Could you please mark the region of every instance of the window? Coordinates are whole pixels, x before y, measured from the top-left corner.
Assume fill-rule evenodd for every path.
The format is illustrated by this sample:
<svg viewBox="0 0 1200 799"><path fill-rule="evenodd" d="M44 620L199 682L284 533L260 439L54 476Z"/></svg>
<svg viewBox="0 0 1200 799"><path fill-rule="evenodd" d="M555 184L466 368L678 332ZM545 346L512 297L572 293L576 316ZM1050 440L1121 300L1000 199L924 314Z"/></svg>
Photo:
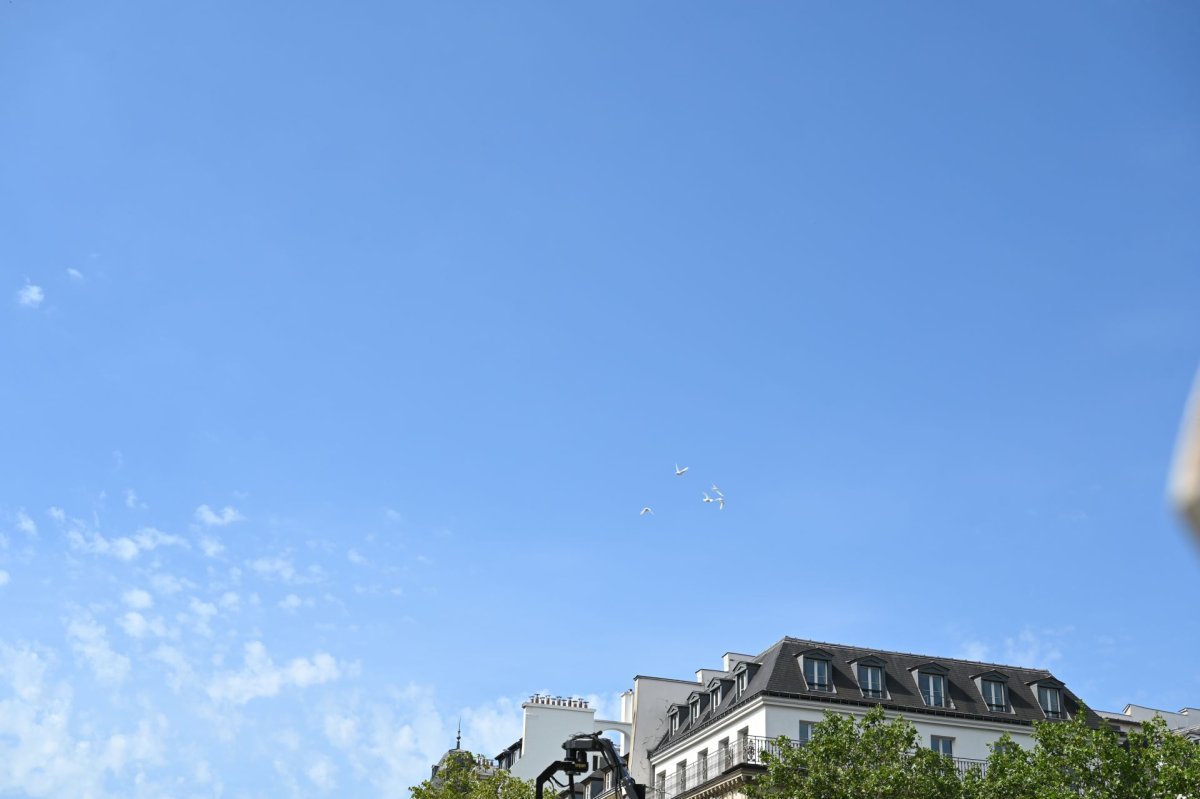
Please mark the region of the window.
<svg viewBox="0 0 1200 799"><path fill-rule="evenodd" d="M728 738L720 739L718 744L717 765L717 769L718 773L723 772L730 764L730 742Z"/></svg>
<svg viewBox="0 0 1200 799"><path fill-rule="evenodd" d="M693 722L699 718L700 714L700 703L698 698L690 703L690 717Z"/></svg>
<svg viewBox="0 0 1200 799"><path fill-rule="evenodd" d="M676 786L677 792L684 792L687 788L687 764L686 759L678 763L676 767Z"/></svg>
<svg viewBox="0 0 1200 799"><path fill-rule="evenodd" d="M671 731L674 732L679 729L679 716L678 712L672 712L670 715L670 723Z"/></svg>
<svg viewBox="0 0 1200 799"><path fill-rule="evenodd" d="M1048 718L1063 718L1064 715L1062 711L1060 690L1056 687L1046 686L1038 686L1038 696L1041 707Z"/></svg>
<svg viewBox="0 0 1200 799"><path fill-rule="evenodd" d="M737 733L737 744L738 762L746 762L751 759L749 749L749 732L748 727L740 729Z"/></svg>
<svg viewBox="0 0 1200 799"><path fill-rule="evenodd" d="M925 704L932 707L947 707L945 692L945 678L941 675L922 672L919 675L919 685Z"/></svg>
<svg viewBox="0 0 1200 799"><path fill-rule="evenodd" d="M815 691L831 691L829 661L815 658L804 657L804 668L805 678L809 689Z"/></svg>
<svg viewBox="0 0 1200 799"><path fill-rule="evenodd" d="M806 744L811 740L814 726L812 722L800 721L799 726L798 741L802 744Z"/></svg>
<svg viewBox="0 0 1200 799"><path fill-rule="evenodd" d="M610 790L613 786L613 772L610 770L605 772L604 779L604 788L606 791Z"/></svg>
<svg viewBox="0 0 1200 799"><path fill-rule="evenodd" d="M884 698L883 679L883 670L880 666L861 664L858 667L858 675L860 687L864 696L872 698Z"/></svg>
<svg viewBox="0 0 1200 799"><path fill-rule="evenodd" d="M708 750L702 750L697 753L698 777L697 785L708 780Z"/></svg>
<svg viewBox="0 0 1200 799"><path fill-rule="evenodd" d="M1007 711L1008 707L1006 693L1006 687L1004 683L996 680L988 680L982 680L982 691L988 710L1003 712Z"/></svg>
<svg viewBox="0 0 1200 799"><path fill-rule="evenodd" d="M744 671L737 675L736 680L736 694L739 696L743 694L746 689L747 681L747 673Z"/></svg>
<svg viewBox="0 0 1200 799"><path fill-rule="evenodd" d="M720 703L722 696L722 691L719 685L710 695L710 703L714 711Z"/></svg>
<svg viewBox="0 0 1200 799"><path fill-rule="evenodd" d="M661 772L656 775L656 781L655 783L656 787L657 799L665 799L666 791L666 774Z"/></svg>
<svg viewBox="0 0 1200 799"><path fill-rule="evenodd" d="M930 748L934 751L953 758L953 738L933 735L931 738Z"/></svg>

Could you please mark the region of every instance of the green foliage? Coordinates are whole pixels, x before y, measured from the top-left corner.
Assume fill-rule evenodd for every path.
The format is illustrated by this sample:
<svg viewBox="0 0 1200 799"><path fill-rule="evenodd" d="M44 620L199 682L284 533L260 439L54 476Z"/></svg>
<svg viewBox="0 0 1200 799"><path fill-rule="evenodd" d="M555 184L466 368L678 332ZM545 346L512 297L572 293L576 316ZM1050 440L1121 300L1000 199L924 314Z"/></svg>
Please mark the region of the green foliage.
<svg viewBox="0 0 1200 799"><path fill-rule="evenodd" d="M1200 799L1200 745L1170 732L1159 717L1129 735L1126 747L1108 726L1089 727L1085 709L1067 721L1035 724L1033 748L1022 748L1006 735L993 748L985 774L969 771L961 777L950 759L918 746L917 730L905 719L887 720L878 707L859 720L830 712L814 727L810 743L796 748L780 738L777 754L764 753L766 772L747 788L750 799Z"/></svg>
<svg viewBox="0 0 1200 799"><path fill-rule="evenodd" d="M794 747L781 738L778 754L764 753L766 773L748 787L749 799L962 799L963 788L951 760L930 750L917 748L917 731L911 723L903 719L887 720L881 708L874 708L861 720L828 712L823 721L814 725L812 738L806 746Z"/></svg>
<svg viewBox="0 0 1200 799"><path fill-rule="evenodd" d="M452 753L445 761L435 777L410 788L412 799L533 799L535 793L532 782L527 782L511 776L507 771L477 769L475 756L465 750L459 753Z"/></svg>

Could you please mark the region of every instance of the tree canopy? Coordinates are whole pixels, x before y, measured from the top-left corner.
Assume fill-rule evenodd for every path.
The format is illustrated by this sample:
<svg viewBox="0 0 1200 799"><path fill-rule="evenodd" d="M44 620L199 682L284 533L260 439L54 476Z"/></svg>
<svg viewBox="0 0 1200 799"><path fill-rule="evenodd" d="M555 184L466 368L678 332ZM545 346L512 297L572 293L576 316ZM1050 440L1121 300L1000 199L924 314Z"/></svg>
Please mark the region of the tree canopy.
<svg viewBox="0 0 1200 799"><path fill-rule="evenodd" d="M1200 799L1200 745L1170 732L1162 719L1156 718L1129 735L1125 745L1108 725L1090 726L1085 711L1066 721L1035 724L1032 748L1022 748L1005 735L992 750L985 769L957 769L952 759L921 747L915 726L903 718L886 719L881 708L875 708L860 719L830 712L815 726L809 743L797 747L781 737L777 751L763 754L766 771L747 788L750 799Z"/></svg>
<svg viewBox="0 0 1200 799"><path fill-rule="evenodd" d="M535 793L532 783L511 776L507 771L479 767L476 756L465 750L450 753L443 761L436 775L410 788L412 799L533 799Z"/></svg>

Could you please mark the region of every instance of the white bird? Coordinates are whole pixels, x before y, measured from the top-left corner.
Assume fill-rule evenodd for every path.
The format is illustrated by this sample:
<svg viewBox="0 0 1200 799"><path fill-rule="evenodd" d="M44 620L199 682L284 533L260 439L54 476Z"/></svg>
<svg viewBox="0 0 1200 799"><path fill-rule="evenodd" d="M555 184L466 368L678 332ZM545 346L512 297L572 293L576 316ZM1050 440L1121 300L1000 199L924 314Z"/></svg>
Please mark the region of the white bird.
<svg viewBox="0 0 1200 799"><path fill-rule="evenodd" d="M710 490L711 490L718 496L723 496L723 495L719 488L714 484L713 483Z"/></svg>
<svg viewBox="0 0 1200 799"><path fill-rule="evenodd" d="M676 462L675 467L675 472L676 476L681 476L688 471L689 467L680 468Z"/></svg>
<svg viewBox="0 0 1200 799"><path fill-rule="evenodd" d="M707 492L703 492L703 503L711 503L715 501L714 499L709 496Z"/></svg>
<svg viewBox="0 0 1200 799"><path fill-rule="evenodd" d="M719 504L719 510L723 510L725 504L725 500L722 496L716 500Z"/></svg>
<svg viewBox="0 0 1200 799"><path fill-rule="evenodd" d="M648 515L654 515L653 511L650 507L646 506L647 507L643 507L639 514L641 516Z"/></svg>

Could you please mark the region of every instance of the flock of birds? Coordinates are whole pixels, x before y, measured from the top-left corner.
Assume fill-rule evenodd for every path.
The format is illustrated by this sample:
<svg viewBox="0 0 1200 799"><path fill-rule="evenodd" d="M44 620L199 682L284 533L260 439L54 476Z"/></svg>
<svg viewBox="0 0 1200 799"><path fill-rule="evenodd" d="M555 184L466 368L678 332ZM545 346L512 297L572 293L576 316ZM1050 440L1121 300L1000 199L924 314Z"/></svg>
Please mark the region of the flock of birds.
<svg viewBox="0 0 1200 799"><path fill-rule="evenodd" d="M708 491L703 492L702 497L702 501L706 504L716 503L719 510L723 510L726 501L722 492L715 483L708 489L716 496L710 496ZM680 467L677 462L675 465L675 477L683 477L689 470L688 466ZM654 515L653 509L648 506L644 506L640 512L639 516Z"/></svg>

